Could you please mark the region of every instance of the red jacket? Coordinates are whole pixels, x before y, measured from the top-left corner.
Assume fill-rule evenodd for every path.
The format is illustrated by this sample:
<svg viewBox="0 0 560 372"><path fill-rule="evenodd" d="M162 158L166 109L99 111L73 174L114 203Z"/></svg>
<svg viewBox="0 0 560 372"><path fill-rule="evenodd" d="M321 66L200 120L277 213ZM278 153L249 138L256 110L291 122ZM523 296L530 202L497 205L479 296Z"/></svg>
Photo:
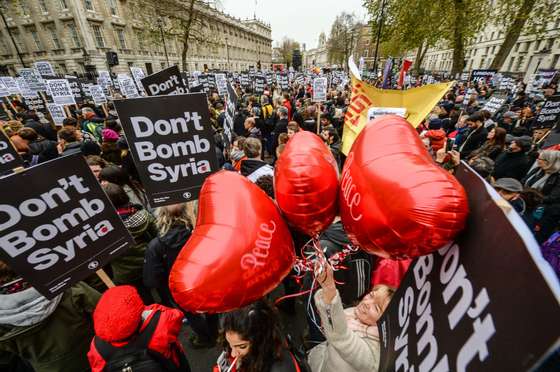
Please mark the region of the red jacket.
<svg viewBox="0 0 560 372"><path fill-rule="evenodd" d="M143 313L144 321L140 330L141 332L145 328L156 311L159 310L161 315L153 335L148 346L149 349L160 354L171 361L178 366L180 365L180 354L183 350L178 338L182 325L183 313L179 310L169 308L158 304L154 304L146 307ZM105 367L106 362L97 351L93 339L87 356L92 370L92 372L102 372ZM112 342L111 345L118 347L126 345L128 342Z"/></svg>
<svg viewBox="0 0 560 372"><path fill-rule="evenodd" d="M283 106L288 110L288 120L291 121L292 119L292 113L293 111L291 103L289 100L284 100Z"/></svg>
<svg viewBox="0 0 560 372"><path fill-rule="evenodd" d="M430 130L425 133L425 137L430 139L430 144L434 153L441 149L445 146L446 140L446 134L444 130L440 129L436 130Z"/></svg>

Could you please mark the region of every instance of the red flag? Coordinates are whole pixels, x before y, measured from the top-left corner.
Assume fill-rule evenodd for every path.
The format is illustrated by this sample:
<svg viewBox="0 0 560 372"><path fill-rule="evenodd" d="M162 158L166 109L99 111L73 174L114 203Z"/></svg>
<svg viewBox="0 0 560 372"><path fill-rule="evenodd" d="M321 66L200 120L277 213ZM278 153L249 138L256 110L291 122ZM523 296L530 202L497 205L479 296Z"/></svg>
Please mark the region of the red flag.
<svg viewBox="0 0 560 372"><path fill-rule="evenodd" d="M399 73L398 86L401 89L404 83L405 76L408 71L412 65L412 61L406 60L407 59L403 60L401 69Z"/></svg>

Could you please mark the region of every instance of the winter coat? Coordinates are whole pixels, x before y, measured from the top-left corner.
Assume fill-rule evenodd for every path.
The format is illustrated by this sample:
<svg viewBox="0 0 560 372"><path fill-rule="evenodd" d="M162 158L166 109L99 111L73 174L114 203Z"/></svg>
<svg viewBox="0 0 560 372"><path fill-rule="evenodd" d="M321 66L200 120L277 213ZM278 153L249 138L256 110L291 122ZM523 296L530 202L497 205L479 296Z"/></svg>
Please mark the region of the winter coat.
<svg viewBox="0 0 560 372"><path fill-rule="evenodd" d="M544 197L543 204L556 204L560 203L560 173L554 173L549 176L544 185L541 191ZM545 176L544 172L541 168L537 167L532 169L522 181L523 184L526 184L530 179L530 183L526 186L530 187L538 180ZM531 178L536 175L535 179L531 179Z"/></svg>
<svg viewBox="0 0 560 372"><path fill-rule="evenodd" d="M61 152L61 156L73 155L74 154L82 153L82 143L80 142L73 142L66 144L62 153Z"/></svg>
<svg viewBox="0 0 560 372"><path fill-rule="evenodd" d="M522 152L517 152L515 153L507 151L501 154L496 158L493 176L496 180L502 178L514 178L521 181L526 174L530 166L529 160L526 154Z"/></svg>
<svg viewBox="0 0 560 372"><path fill-rule="evenodd" d="M156 311L160 311L160 318L148 345L148 349L161 355L166 359L171 361L178 367L181 363L185 363L183 350L178 338L182 325L183 315L180 310L168 308L154 303L153 305L147 306L142 315L143 322L140 331L144 330ZM89 351L87 354L92 372L102 372L105 367L106 362L100 355L95 346L94 340L91 338L87 340L91 342ZM111 346L121 347L129 343L125 341L123 342L111 342Z"/></svg>
<svg viewBox="0 0 560 372"><path fill-rule="evenodd" d="M429 139L430 141L430 145L434 153L441 149L445 146L446 140L446 134L444 130L438 129L440 130L430 130L425 133L425 137Z"/></svg>
<svg viewBox="0 0 560 372"><path fill-rule="evenodd" d="M148 244L153 238L157 236L157 229L154 218L150 213L138 206L134 206L127 210L119 209L118 212L125 226L134 239L135 245L131 247L124 253L110 263L113 273L113 280L117 285L130 284L134 284L142 281L145 252Z"/></svg>
<svg viewBox="0 0 560 372"><path fill-rule="evenodd" d="M370 288L371 276L373 269L375 260L374 256L366 253L361 250L347 257L343 264L348 269L344 270L338 270L334 272L335 281L347 283L339 289L340 296L344 305L350 305L363 296ZM349 238L343 227L342 222L339 221L328 227L319 237L321 246L324 250L325 256L328 258L340 252L351 243ZM312 283L308 283L310 288Z"/></svg>
<svg viewBox="0 0 560 372"><path fill-rule="evenodd" d="M154 288L158 290L166 306L172 306L172 299L168 284L169 276L171 268L181 250L191 236L192 230L181 223L174 226L163 236L159 236L152 239L148 245L145 254L145 260L143 268L143 275L144 285L149 288Z"/></svg>
<svg viewBox="0 0 560 372"><path fill-rule="evenodd" d="M461 158L467 158L475 150L482 146L482 145L487 139L488 133L487 129L482 126L469 132L460 148L460 152Z"/></svg>
<svg viewBox="0 0 560 372"><path fill-rule="evenodd" d="M31 119L25 120L24 126L28 128L34 129L36 133L42 137L52 141L57 141L57 133L55 129L48 123L41 123Z"/></svg>
<svg viewBox="0 0 560 372"><path fill-rule="evenodd" d="M501 146L497 145L493 145L490 141L486 141L482 147L474 151L470 154L469 158L480 157L487 157L495 161L498 156L499 155L503 152L503 148Z"/></svg>
<svg viewBox="0 0 560 372"><path fill-rule="evenodd" d="M76 372L89 371L89 365L86 356L90 341L94 333L91 315L100 297L99 293L84 283L79 282L52 300L48 300L31 287L15 293L0 295L0 354L14 354L29 362L37 372Z"/></svg>
<svg viewBox="0 0 560 372"><path fill-rule="evenodd" d="M33 165L45 162L56 158L59 156L57 146L57 142L46 139L45 138L29 143L28 147L29 149L28 153L23 157L30 162L29 163Z"/></svg>
<svg viewBox="0 0 560 372"><path fill-rule="evenodd" d="M376 334L377 326L369 327L367 332L352 331L349 327L347 318L351 315L352 309L344 310L338 291L330 305L324 303L321 289L315 295L315 303L320 315L326 341L313 348L309 353L308 360L313 372L378 372L380 360L380 348L379 339Z"/></svg>
<svg viewBox="0 0 560 372"><path fill-rule="evenodd" d="M278 136L282 133L287 133L287 129L288 121L287 119L279 119L276 124L272 134L273 134L273 145L274 150L277 148L278 144Z"/></svg>
<svg viewBox="0 0 560 372"><path fill-rule="evenodd" d="M260 177L269 175L272 176L274 175L274 170L272 166L265 162L260 160L251 159L247 159L241 163L240 172L243 176L247 177L251 182L255 183Z"/></svg>

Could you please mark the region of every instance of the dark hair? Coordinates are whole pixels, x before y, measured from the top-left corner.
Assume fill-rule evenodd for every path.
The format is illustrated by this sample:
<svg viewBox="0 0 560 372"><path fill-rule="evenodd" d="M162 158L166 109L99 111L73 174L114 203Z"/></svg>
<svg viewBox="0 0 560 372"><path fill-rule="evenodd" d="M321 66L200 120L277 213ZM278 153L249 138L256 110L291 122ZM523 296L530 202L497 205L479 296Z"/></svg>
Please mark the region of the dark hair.
<svg viewBox="0 0 560 372"><path fill-rule="evenodd" d="M467 121L476 122L483 122L485 121L483 115L480 113L482 112L475 112L467 118Z"/></svg>
<svg viewBox="0 0 560 372"><path fill-rule="evenodd" d="M274 188L273 177L270 175L265 175L258 178L255 183L258 186L271 198L274 199Z"/></svg>
<svg viewBox="0 0 560 372"><path fill-rule="evenodd" d="M292 130L294 132L298 132L299 130L299 125L298 123L294 121L290 121L287 126L288 131L289 130Z"/></svg>
<svg viewBox="0 0 560 372"><path fill-rule="evenodd" d="M102 158L100 156L94 155L90 155L86 157L86 161L89 166L94 166L96 165L102 167L100 168L104 168L107 166L107 162Z"/></svg>
<svg viewBox="0 0 560 372"><path fill-rule="evenodd" d="M58 133L58 138L67 142L76 142L78 138L77 137L76 128L67 127L66 128L62 128Z"/></svg>
<svg viewBox="0 0 560 372"><path fill-rule="evenodd" d="M128 185L132 190L139 200L144 200L144 192L143 188L141 184L133 180L125 170L121 167L113 165L109 165L103 168L99 174L99 180L108 182L116 184L122 187Z"/></svg>
<svg viewBox="0 0 560 372"><path fill-rule="evenodd" d="M108 182L102 185L104 191L111 202L115 208L120 208L128 205L130 201L128 196L122 187L116 184Z"/></svg>
<svg viewBox="0 0 560 372"><path fill-rule="evenodd" d="M107 119L104 124L105 128L111 129L118 133L120 133L122 129L122 128L119 123L115 120L111 119Z"/></svg>
<svg viewBox="0 0 560 372"><path fill-rule="evenodd" d="M37 132L33 129L28 127L24 127L19 130L16 134L20 136L21 138L31 142L35 141L39 139L39 136Z"/></svg>
<svg viewBox="0 0 560 372"><path fill-rule="evenodd" d="M78 123L76 119L74 118L65 118L63 121L63 126L68 126L77 127Z"/></svg>
<svg viewBox="0 0 560 372"><path fill-rule="evenodd" d="M222 322L221 337L222 345L229 354L231 350L225 338L226 332L234 332L238 334L241 339L250 342L250 348L248 353L242 360L242 372L269 372L274 362L280 359L282 354L283 342L278 315L276 310L268 303L264 300L260 300L252 304L243 308L223 315Z"/></svg>
<svg viewBox="0 0 560 372"><path fill-rule="evenodd" d="M494 138L491 139L491 143L496 146L498 146L502 149L505 147L506 143L506 138L507 132L504 128L498 127L494 127L495 133Z"/></svg>

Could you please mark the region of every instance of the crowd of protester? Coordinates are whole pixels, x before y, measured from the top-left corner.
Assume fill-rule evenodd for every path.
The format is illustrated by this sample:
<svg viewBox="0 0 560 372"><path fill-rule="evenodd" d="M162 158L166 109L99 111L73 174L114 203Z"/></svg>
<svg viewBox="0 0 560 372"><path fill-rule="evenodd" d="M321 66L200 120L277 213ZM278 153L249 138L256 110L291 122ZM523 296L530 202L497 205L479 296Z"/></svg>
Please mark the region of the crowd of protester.
<svg viewBox="0 0 560 372"><path fill-rule="evenodd" d="M316 280L320 288L312 293L314 303L311 310L298 307L298 300L288 299L276 306L271 303L279 296L274 294L244 308L225 314L196 314L183 311L175 304L168 285L168 277L174 261L193 231L198 203L192 202L151 209L113 106L109 103L105 114L99 107L85 102L57 129L47 116L31 110L22 102L14 101L14 119L1 124L28 167L70 154L82 153L134 240L135 245L105 268L117 286L107 290L97 277L88 278L52 300L44 298L4 263L0 261L0 364L15 371L100 371L121 370L123 360L128 358L144 364L146 370L189 371L189 348L217 348L221 351L213 369L220 372L376 371L379 365L380 349L376 323L386 308L409 263L382 260L359 250L345 269L334 272L329 266L316 268L316 276L309 274L302 284L308 290ZM559 275L560 223L560 128L539 128L535 119L546 97L557 92L554 84L547 85L542 98L528 97L521 82L516 93L509 95L505 108L494 115L481 109L495 89L487 84L459 83L452 89L418 128L419 135L436 162L452 173L463 159L489 182L523 219L542 247L543 254ZM236 85L239 99L234 120L234 137L231 144L224 138L225 104L216 92L208 95L208 104L215 136L216 153L222 168L244 175L274 199L273 178L275 163L294 134L300 131L318 132L331 151L341 170L344 162L341 145L344 116L351 99L350 86L334 88L328 92L327 101L319 105L311 101L312 85L293 84L287 92L271 86L261 96ZM342 251L350 242L339 219L319 237L327 257ZM303 338L292 335L282 318L301 317L308 326ZM289 275L280 286L282 294L300 292L302 288ZM293 233L297 252L310 238ZM189 326L188 342L180 342L179 336L185 332L185 323ZM469 87L477 92L462 105ZM346 283L337 288L335 282Z"/></svg>

